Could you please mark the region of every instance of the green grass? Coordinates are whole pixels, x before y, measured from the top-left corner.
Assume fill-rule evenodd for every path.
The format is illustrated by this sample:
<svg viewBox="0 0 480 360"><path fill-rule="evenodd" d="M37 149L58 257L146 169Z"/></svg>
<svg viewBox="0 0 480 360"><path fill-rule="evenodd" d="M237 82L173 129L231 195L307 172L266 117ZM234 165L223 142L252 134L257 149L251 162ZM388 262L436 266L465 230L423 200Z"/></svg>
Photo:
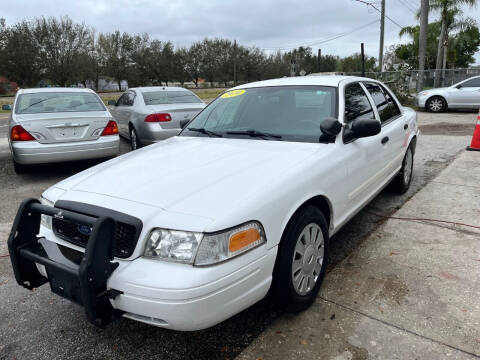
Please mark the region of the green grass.
<svg viewBox="0 0 480 360"><path fill-rule="evenodd" d="M191 89L193 92L203 100L211 100L215 98L226 90L227 89L215 88L213 89Z"/></svg>

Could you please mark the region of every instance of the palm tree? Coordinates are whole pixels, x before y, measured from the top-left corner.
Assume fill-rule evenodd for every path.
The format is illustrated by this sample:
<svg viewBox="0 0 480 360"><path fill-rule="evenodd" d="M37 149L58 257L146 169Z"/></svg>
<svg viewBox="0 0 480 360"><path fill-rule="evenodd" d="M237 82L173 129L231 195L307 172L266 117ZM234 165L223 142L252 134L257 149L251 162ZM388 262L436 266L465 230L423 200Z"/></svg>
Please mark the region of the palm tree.
<svg viewBox="0 0 480 360"><path fill-rule="evenodd" d="M434 87L438 87L440 82L440 69L445 69L448 49L448 42L449 30L448 32L449 13L457 14L461 13L460 6L465 5L472 7L476 5L477 0L430 0L430 9L434 11L439 11L441 16L441 23L442 23L438 46L436 64L436 70L434 83Z"/></svg>

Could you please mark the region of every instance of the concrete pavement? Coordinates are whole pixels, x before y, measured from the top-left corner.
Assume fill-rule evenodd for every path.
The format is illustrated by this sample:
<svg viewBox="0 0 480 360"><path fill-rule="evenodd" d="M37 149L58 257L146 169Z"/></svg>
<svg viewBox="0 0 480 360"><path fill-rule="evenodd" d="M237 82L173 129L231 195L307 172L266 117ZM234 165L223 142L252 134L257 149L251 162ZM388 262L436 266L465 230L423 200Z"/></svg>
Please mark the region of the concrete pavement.
<svg viewBox="0 0 480 360"><path fill-rule="evenodd" d="M395 213L394 217L437 219L474 225L478 228L438 222L389 219L366 239L352 254L341 262L327 275L318 299L312 308L298 316L288 315L280 317L240 355L239 359L412 359L467 359L480 358L480 233L480 152L464 152L439 175ZM375 212L371 205L365 211Z"/></svg>

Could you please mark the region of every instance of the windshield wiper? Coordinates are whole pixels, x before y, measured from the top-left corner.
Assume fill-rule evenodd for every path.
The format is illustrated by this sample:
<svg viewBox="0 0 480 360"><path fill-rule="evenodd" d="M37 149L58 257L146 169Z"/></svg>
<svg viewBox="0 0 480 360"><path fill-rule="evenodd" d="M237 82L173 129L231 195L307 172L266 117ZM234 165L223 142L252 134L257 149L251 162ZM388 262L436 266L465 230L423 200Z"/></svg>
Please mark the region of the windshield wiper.
<svg viewBox="0 0 480 360"><path fill-rule="evenodd" d="M198 132L207 135L211 137L223 137L221 134L208 130L204 128L187 128L187 130L195 132Z"/></svg>
<svg viewBox="0 0 480 360"><path fill-rule="evenodd" d="M252 137L257 137L272 138L281 139L282 137L281 135L268 133L255 130L251 129L248 130L230 131L225 132L227 133L225 134L234 135L246 135Z"/></svg>

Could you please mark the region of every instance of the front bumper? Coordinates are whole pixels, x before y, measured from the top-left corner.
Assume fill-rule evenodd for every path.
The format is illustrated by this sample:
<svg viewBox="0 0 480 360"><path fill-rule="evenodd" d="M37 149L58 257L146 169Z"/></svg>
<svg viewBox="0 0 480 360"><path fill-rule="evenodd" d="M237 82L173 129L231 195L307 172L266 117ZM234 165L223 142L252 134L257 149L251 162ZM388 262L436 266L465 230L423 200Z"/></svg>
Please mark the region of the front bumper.
<svg viewBox="0 0 480 360"><path fill-rule="evenodd" d="M118 155L119 151L120 140L118 135L104 136L96 140L66 143L42 144L36 141L20 142L11 142L11 148L12 154L15 161L23 165L70 161L110 157Z"/></svg>
<svg viewBox="0 0 480 360"><path fill-rule="evenodd" d="M415 101L416 106L420 108L425 108L426 106L426 102L429 96L428 95L420 96L422 95L417 95Z"/></svg>
<svg viewBox="0 0 480 360"><path fill-rule="evenodd" d="M46 260L25 258L19 248L22 244L12 244L10 251L13 263L35 270L38 281L33 281L33 287L49 282L54 292L84 306L89 320L94 324L104 326L110 321L93 319L88 313L94 313L102 319L113 319L122 315L128 318L153 325L175 330L186 331L200 330L214 325L242 311L263 298L269 290L278 247L269 249L264 245L231 260L214 266L202 267L153 260L140 257L133 260L124 260L120 259L108 260L110 255L96 255L97 266L90 260L96 250L90 250L93 233L85 250L56 237L52 231L42 227L41 238L37 239L39 225L34 225L35 240L30 239L31 246L41 245ZM64 268L67 273L77 265L62 252L61 246L72 249L78 253L82 259L79 266L89 264L90 271L116 266L107 277L99 279L98 287L102 292L92 293L87 289L82 288L74 294L76 298L84 299L85 293L96 301L103 300L102 309L89 310L83 301L77 301L71 296L68 284L62 284L62 271L48 269L53 266ZM16 279L20 285L25 286L25 281L32 281L20 276ZM17 232L25 238L15 222L12 234ZM42 209L49 208L52 214L61 209L41 206ZM75 272L68 280L77 284ZM23 215L16 215L20 219L29 218L23 210ZM35 263L46 266L46 271L41 266L34 267ZM109 302L107 307L105 299Z"/></svg>

